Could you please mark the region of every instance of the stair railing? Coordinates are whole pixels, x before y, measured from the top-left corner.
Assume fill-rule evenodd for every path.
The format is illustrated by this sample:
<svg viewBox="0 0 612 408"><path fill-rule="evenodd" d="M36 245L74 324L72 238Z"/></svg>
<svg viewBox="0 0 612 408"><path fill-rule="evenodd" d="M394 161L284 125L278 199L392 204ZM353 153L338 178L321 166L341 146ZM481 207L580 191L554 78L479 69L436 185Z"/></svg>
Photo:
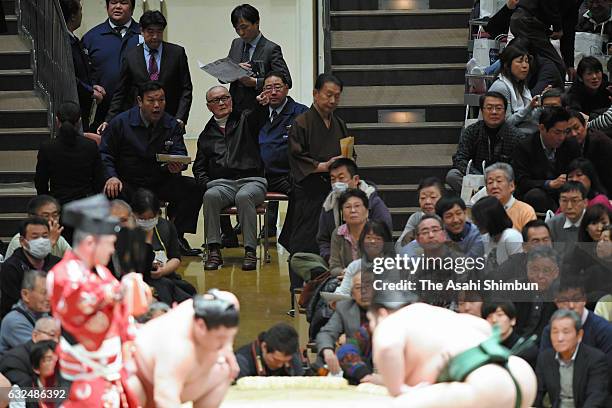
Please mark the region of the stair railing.
<svg viewBox="0 0 612 408"><path fill-rule="evenodd" d="M326 73L331 73L331 19L330 14L331 4L330 6L331 0L322 0L322 20L321 22L323 34L323 55L324 59L323 64L325 74Z"/></svg>
<svg viewBox="0 0 612 408"><path fill-rule="evenodd" d="M20 34L32 42L33 54L34 79L36 88L48 97L50 106L49 113L49 123L52 136L55 134L54 115L62 102L71 101L78 104L78 100L69 34L58 0L18 0L18 28Z"/></svg>

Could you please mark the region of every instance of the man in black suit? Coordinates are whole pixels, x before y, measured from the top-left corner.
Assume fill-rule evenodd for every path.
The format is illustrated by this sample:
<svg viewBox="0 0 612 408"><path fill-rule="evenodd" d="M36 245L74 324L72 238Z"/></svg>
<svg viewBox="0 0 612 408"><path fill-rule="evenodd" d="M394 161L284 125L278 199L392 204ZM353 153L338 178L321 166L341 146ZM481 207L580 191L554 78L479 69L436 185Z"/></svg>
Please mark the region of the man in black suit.
<svg viewBox="0 0 612 408"><path fill-rule="evenodd" d="M230 84L230 92L234 105L234 110L238 113L246 109L253 109L257 106L256 97L263 89L265 75L271 71L278 71L284 74L289 90L292 85L291 77L280 46L264 37L259 30L260 19L258 10L248 4L243 4L234 8L231 14L231 22L236 32L240 37L233 40L228 56L231 60L252 71L252 76L245 76Z"/></svg>
<svg viewBox="0 0 612 408"><path fill-rule="evenodd" d="M561 107L549 107L543 109L539 124L539 132L528 137L517 145L514 151L512 163L517 178L517 192L522 201L528 203L538 212L545 212L550 209L556 210L558 205L558 189L564 184L567 179L566 171L571 161L580 156L580 149L575 139L568 137L571 131L569 127L569 113Z"/></svg>
<svg viewBox="0 0 612 408"><path fill-rule="evenodd" d="M561 408L569 406L582 407L609 407L608 382L608 376L607 365L604 353L581 342L583 334L581 317L575 312L570 310L559 310L552 315L550 322L552 349L548 349L540 353L537 363L536 372L538 383L538 391L535 406L542 407L544 397L547 393L553 408Z"/></svg>
<svg viewBox="0 0 612 408"><path fill-rule="evenodd" d="M166 102L166 112L175 117L182 129L187 122L192 101L192 84L186 54L184 48L178 45L162 41L163 32L167 24L165 17L158 11L147 11L142 16L139 23L145 44L139 45L127 53L121 69L120 82L113 96L112 102L104 123L100 127L98 133L102 133L110 121L118 114L129 109L135 105L139 87L143 84L152 80L161 82L164 87Z"/></svg>

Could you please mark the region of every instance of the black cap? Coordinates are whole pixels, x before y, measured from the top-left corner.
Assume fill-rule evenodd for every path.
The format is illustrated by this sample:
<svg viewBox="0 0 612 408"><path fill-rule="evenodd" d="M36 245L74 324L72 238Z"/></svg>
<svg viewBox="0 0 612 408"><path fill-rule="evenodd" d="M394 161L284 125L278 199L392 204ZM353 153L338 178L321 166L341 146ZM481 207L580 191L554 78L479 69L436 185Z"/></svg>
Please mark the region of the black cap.
<svg viewBox="0 0 612 408"><path fill-rule="evenodd" d="M102 194L98 194L87 198L71 202L64 206L62 222L66 225L73 227L74 229L95 235L113 235L120 231L119 221L117 218L110 215L110 201Z"/></svg>

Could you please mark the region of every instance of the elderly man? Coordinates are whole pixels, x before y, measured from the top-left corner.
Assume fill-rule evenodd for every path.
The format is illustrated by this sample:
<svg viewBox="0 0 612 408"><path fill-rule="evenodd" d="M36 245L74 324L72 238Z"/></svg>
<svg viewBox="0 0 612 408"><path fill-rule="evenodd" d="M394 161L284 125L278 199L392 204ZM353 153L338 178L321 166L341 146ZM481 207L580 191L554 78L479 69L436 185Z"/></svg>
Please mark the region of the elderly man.
<svg viewBox="0 0 612 408"><path fill-rule="evenodd" d="M140 85L137 99L138 105L116 116L109 124L103 135L100 150L107 178L104 190L109 199L119 197L131 202L134 192L139 188L144 188L153 192L162 200L169 202L168 213L177 230L182 255L191 256L198 255L201 251L191 248L184 237L184 233L196 233L197 221L201 203L202 191L193 178L180 175L186 166L178 162L162 162L156 156L160 154L186 156L187 152L183 137L183 127L171 116L165 112L166 98L164 89L159 81L150 81Z"/></svg>
<svg viewBox="0 0 612 408"><path fill-rule="evenodd" d="M52 340L58 343L60 335L60 328L57 320L50 317L44 317L37 320L29 340L24 343L4 353L0 362L0 374L4 375L12 384L16 384L20 387L32 387L32 381L34 374L30 361L30 354L33 344L46 340Z"/></svg>
<svg viewBox="0 0 612 408"><path fill-rule="evenodd" d="M32 270L37 270L48 271L61 260L58 257L51 255L51 244L49 238L49 225L47 220L37 217L32 217L23 221L19 231L21 247L16 249L12 255L4 261L0 275L0 318L3 318L20 298L22 285L25 271Z"/></svg>
<svg viewBox="0 0 612 408"><path fill-rule="evenodd" d="M28 341L31 337L37 320L44 317L47 317L50 310L50 306L46 288L46 272L34 270L29 270L24 273L20 300L4 318L0 327L0 355L13 348Z"/></svg>
<svg viewBox="0 0 612 408"><path fill-rule="evenodd" d="M509 351L500 345L500 338L483 319L467 314L458 314L452 311L421 303L405 305L414 301L408 292L388 291L375 291L368 316L373 335L374 363L389 393L396 398L393 406L466 408L492 406L503 408L530 407L536 393L536 379L532 369L519 357L511 356Z"/></svg>
<svg viewBox="0 0 612 408"><path fill-rule="evenodd" d="M605 356L602 352L582 342L584 333L580 316L574 310L557 310L551 317L550 322L551 332L549 337L553 347L539 353L536 370L538 382L538 392L535 407L543 407L544 395L548 395L553 407L608 407L608 386L609 376Z"/></svg>
<svg viewBox="0 0 612 408"><path fill-rule="evenodd" d="M545 212L550 209L557 210L558 190L567 180L567 169L572 160L580 156L580 149L575 140L567 138L571 131L569 127L569 113L561 107L544 108L539 121L539 131L523 140L517 146L512 157L512 165L516 174L518 196L533 207L538 212Z"/></svg>
<svg viewBox="0 0 612 408"><path fill-rule="evenodd" d="M551 232L551 236L557 250L561 253L566 253L578 239L578 231L587 206L587 192L583 184L577 181L567 181L559 190L560 194L559 205L561 213L556 215L546 222L549 227Z"/></svg>
<svg viewBox="0 0 612 408"><path fill-rule="evenodd" d="M167 313L149 321L139 329L135 344L136 375L130 379L130 385L138 394L141 407L179 407L183 403L193 401L193 408L219 407L231 383L238 373L239 369L231 346L238 330L239 310L239 302L233 294L212 289L204 295L196 295L193 300L187 300Z"/></svg>
<svg viewBox="0 0 612 408"><path fill-rule="evenodd" d="M204 270L216 270L223 266L223 260L220 249L222 243L219 217L221 210L236 205L244 237L245 254L242 265L242 270L255 270L257 265L257 222L256 207L263 203L267 189L267 182L263 175L263 169L256 137L262 119L257 116L260 111L245 111L241 113L234 112L232 98L227 89L222 86L214 86L206 92L207 107L213 115L198 138L197 153L193 167L193 171L196 181L201 188L207 190L204 194L204 207L208 252Z"/></svg>
<svg viewBox="0 0 612 408"><path fill-rule="evenodd" d="M487 194L495 197L500 201L513 223L513 227L520 232L528 222L536 219L536 215L534 209L528 204L516 199L513 195L515 189L514 178L514 172L511 166L506 163L495 163L485 169L485 179Z"/></svg>
<svg viewBox="0 0 612 408"><path fill-rule="evenodd" d="M482 174L482 162L485 161L485 166L500 162L510 162L515 147L523 135L514 127L505 122L505 114L508 103L502 94L495 92L488 92L480 97L480 108L483 119L465 128L461 135L457 151L453 157L453 166L446 176L446 181L456 193L461 193L463 177L466 173L468 162L472 159L472 166L470 170L471 174Z"/></svg>

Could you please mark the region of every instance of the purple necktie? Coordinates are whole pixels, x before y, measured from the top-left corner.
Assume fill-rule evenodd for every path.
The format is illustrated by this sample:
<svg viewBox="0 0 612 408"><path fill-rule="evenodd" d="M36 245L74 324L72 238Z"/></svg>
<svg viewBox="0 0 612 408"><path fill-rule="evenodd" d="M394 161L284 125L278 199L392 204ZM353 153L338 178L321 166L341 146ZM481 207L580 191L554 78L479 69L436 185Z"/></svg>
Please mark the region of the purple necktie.
<svg viewBox="0 0 612 408"><path fill-rule="evenodd" d="M158 51L157 49L151 49L149 50L150 54L148 70L150 77L151 80L155 81L159 79L159 72L155 57Z"/></svg>

